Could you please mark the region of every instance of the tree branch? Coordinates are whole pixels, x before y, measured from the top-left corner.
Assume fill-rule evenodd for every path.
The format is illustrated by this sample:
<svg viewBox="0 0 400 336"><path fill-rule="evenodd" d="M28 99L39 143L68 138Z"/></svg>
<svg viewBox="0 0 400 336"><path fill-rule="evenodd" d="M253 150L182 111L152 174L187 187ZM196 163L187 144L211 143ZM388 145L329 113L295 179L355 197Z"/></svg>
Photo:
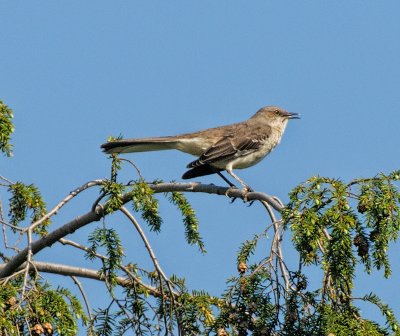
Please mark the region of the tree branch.
<svg viewBox="0 0 400 336"><path fill-rule="evenodd" d="M106 280L104 275L100 274L98 270L83 268L81 267L69 266L61 264L44 262L35 261L31 261L28 266L25 262L15 270L19 272L23 272L27 266L29 270L38 271L46 273L50 273L60 275L74 277L74 276L84 278L91 279L104 282ZM129 287L133 285L137 281L130 279L132 278L118 276L116 279L118 285L125 287ZM137 282L137 284L150 292L153 296L160 297L161 293L159 290L152 286L145 284L141 282ZM7 264L0 264L0 272L5 268ZM178 293L173 292L174 296Z"/></svg>
<svg viewBox="0 0 400 336"><path fill-rule="evenodd" d="M30 225L25 231L29 230L28 229L32 230L34 229L46 220L53 216L54 215L66 204L80 193L89 188L103 184L104 180L100 179L96 180L94 180L87 183L79 187L72 191L49 212L44 216L35 222Z"/></svg>
<svg viewBox="0 0 400 336"><path fill-rule="evenodd" d="M151 258L155 268L157 271L162 277L166 283L170 283L169 279L164 272L158 262L158 260L152 248L150 243L147 238L144 232L135 218L126 208L122 206L119 210L124 213L126 217L130 220L139 234L145 246L148 251L150 258Z"/></svg>
<svg viewBox="0 0 400 336"><path fill-rule="evenodd" d="M197 192L213 194L235 198L240 198L246 201L258 200L265 201L278 211L281 211L283 207L273 197L263 193L257 192L247 192L243 190L217 186L211 184L207 185L199 183L194 182L190 183L171 183L149 184L149 186L155 193L179 191L182 192ZM31 243L31 250L33 256L45 248L50 246L65 236L74 232L84 226L95 221L99 221L109 208L109 203L102 205L98 205L95 209L75 218L47 235ZM30 248L26 247L10 260L0 271L0 278L4 278L9 276L20 266L26 261L29 249ZM122 203L124 204L130 201L132 197L131 193L122 194Z"/></svg>
<svg viewBox="0 0 400 336"><path fill-rule="evenodd" d="M74 232L78 229L86 225L95 221L99 221L103 217L99 214L91 211L83 215L76 218L57 229L51 232L46 236L35 241L31 245L31 250L33 256L45 248L50 246L65 236ZM23 264L27 257L29 251L29 247L26 247L8 262L0 271L0 278L9 277L17 268Z"/></svg>
<svg viewBox="0 0 400 336"><path fill-rule="evenodd" d="M81 293L82 296L85 303L88 315L90 320L92 320L91 308L87 297L82 285L76 276L71 276L72 279L78 288ZM92 330L91 331L92 333Z"/></svg>
<svg viewBox="0 0 400 336"><path fill-rule="evenodd" d="M223 196L227 196L231 198L239 198L245 201L251 202L255 200L264 201L273 207L276 211L280 212L284 209L279 200L278 202L276 197L260 192L250 192L240 189L225 187L217 186L213 184L203 184L196 182L192 182L190 183L171 183L149 184L149 187L155 192L171 192L175 191L184 192L196 192L220 195Z"/></svg>

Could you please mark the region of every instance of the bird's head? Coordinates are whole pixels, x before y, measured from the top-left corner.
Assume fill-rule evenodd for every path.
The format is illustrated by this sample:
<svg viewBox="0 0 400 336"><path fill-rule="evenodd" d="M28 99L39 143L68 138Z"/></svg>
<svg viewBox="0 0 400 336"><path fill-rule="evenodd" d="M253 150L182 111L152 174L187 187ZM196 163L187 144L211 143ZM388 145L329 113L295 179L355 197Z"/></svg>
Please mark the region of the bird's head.
<svg viewBox="0 0 400 336"><path fill-rule="evenodd" d="M277 126L286 125L288 120L291 119L298 119L300 118L298 114L289 112L279 107L275 106L266 106L257 111L255 115L251 118L253 119L253 118L261 122L265 121L266 122L271 126L275 125Z"/></svg>

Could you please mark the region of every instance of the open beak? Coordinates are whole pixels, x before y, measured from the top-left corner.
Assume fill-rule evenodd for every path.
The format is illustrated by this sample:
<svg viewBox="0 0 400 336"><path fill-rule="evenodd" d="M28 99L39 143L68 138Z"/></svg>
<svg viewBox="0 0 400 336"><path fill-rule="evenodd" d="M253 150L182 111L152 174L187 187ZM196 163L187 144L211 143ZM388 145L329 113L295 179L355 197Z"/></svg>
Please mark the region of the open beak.
<svg viewBox="0 0 400 336"><path fill-rule="evenodd" d="M296 113L286 112L288 119L300 119L300 117L298 113Z"/></svg>

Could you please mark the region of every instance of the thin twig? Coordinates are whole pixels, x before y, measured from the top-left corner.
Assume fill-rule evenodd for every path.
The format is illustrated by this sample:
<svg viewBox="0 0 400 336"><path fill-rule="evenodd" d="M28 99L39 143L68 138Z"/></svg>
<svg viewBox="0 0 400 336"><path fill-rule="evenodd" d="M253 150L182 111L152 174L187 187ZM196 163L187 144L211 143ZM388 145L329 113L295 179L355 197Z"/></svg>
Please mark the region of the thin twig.
<svg viewBox="0 0 400 336"><path fill-rule="evenodd" d="M54 215L64 206L71 200L80 193L91 187L96 186L103 184L104 180L102 179L97 179L99 180L94 180L87 183L77 188L69 193L69 195L62 200L49 212L41 218L35 222L28 227L32 230L34 229L45 221L52 217ZM27 230L29 229L25 229L25 233Z"/></svg>
<svg viewBox="0 0 400 336"><path fill-rule="evenodd" d="M21 228L17 226L15 226L7 222L2 219L0 219L0 223L5 226L12 228L14 230L23 232L26 229L22 228Z"/></svg>
<svg viewBox="0 0 400 336"><path fill-rule="evenodd" d="M92 317L90 305L87 297L82 285L76 276L71 276L72 279L78 288L81 293L82 296L85 303L88 315L90 320L92 320Z"/></svg>
<svg viewBox="0 0 400 336"><path fill-rule="evenodd" d="M154 288L142 282L135 274L130 271L129 267L121 265L120 267L133 281L133 282L147 290L153 293L154 289ZM58 240L64 245L69 245L77 248L87 252L91 250L87 247L73 241L62 238L62 239ZM104 261L109 259L108 257L98 253L93 254L98 258ZM175 290L171 293L176 297L179 295ZM163 296L162 294L158 293L157 296Z"/></svg>
<svg viewBox="0 0 400 336"><path fill-rule="evenodd" d="M172 293L173 291L171 284L169 280L164 273L158 263L158 261L144 233L139 224L136 220L129 212L125 207L121 207L121 211L131 220L142 239L147 249L155 267L159 278L162 303L163 306L165 306L164 297L165 296L162 281L163 280L165 281L169 289L169 294L171 297L171 303L170 308L171 320L172 322L172 305L174 301L174 297ZM164 321L165 327L166 325L167 330L172 328L172 326L168 327L167 319L166 318L166 314L163 314Z"/></svg>
<svg viewBox="0 0 400 336"><path fill-rule="evenodd" d="M4 243L6 248L8 248L8 243L6 231L5 226L6 224L4 215L3 208L1 200L0 201L0 221L2 225L2 230Z"/></svg>
<svg viewBox="0 0 400 336"><path fill-rule="evenodd" d="M169 292L171 296L171 306L170 304L171 310L170 312L171 316L171 324L172 322L172 305L174 301L174 298L172 294L173 290L172 287L171 282L162 269L159 264L156 256L144 232L134 216L123 206L119 210L124 213L133 224L140 236L146 248L147 249L155 267L160 277L160 289L163 294L163 287L161 279L162 278L168 286ZM165 319L165 324L167 328L167 322Z"/></svg>
<svg viewBox="0 0 400 336"><path fill-rule="evenodd" d="M287 269L284 263L283 253L282 250L280 242L281 240L281 235L279 232L280 229L277 221L275 215L272 210L270 204L264 201L261 201L261 202L267 210L272 221L275 232L275 237L273 243L277 245L275 250L278 256L281 273L285 283L285 287L287 291L291 287L289 279L287 272Z"/></svg>
<svg viewBox="0 0 400 336"><path fill-rule="evenodd" d="M120 267L133 281L135 283L142 287L151 292L154 292L154 288L142 282L135 274L130 271L129 267L128 267L121 265ZM89 248L85 246L75 242L71 240L68 240L64 238L62 238L58 241L64 245L69 245L89 253L90 249ZM107 256L97 253L93 255L104 261L109 259ZM173 296L178 296L177 292L173 291ZM159 293L156 295L160 296Z"/></svg>
<svg viewBox="0 0 400 336"><path fill-rule="evenodd" d="M163 271L158 262L158 260L146 236L140 225L135 218L123 205L119 210L127 216L128 218L133 224L135 228L139 234L145 246L148 251L150 256L157 271L157 272L161 274L163 278L166 283L169 283L170 281Z"/></svg>
<svg viewBox="0 0 400 336"><path fill-rule="evenodd" d="M32 231L30 230L29 229L27 234L28 240L28 251L25 269L24 275L24 279L23 284L21 296L19 303L19 307L21 305L24 300L26 291L28 278L29 266L31 265L32 253L32 248L31 250L32 242Z"/></svg>
<svg viewBox="0 0 400 336"><path fill-rule="evenodd" d="M325 236L328 240L331 240L331 237L329 233L326 228L322 228L324 229L322 230Z"/></svg>
<svg viewBox="0 0 400 336"><path fill-rule="evenodd" d="M9 184L11 185L14 184L11 180L8 179L1 175L0 174L0 179L5 181Z"/></svg>
<svg viewBox="0 0 400 336"><path fill-rule="evenodd" d="M30 325L27 317L25 315L24 320L25 318L25 322L27 326L28 331L30 336L32 336Z"/></svg>
<svg viewBox="0 0 400 336"><path fill-rule="evenodd" d="M97 207L98 206L100 201L103 199L106 194L106 192L102 191L95 201L93 203L92 208L91 206L92 212L95 212Z"/></svg>
<svg viewBox="0 0 400 336"><path fill-rule="evenodd" d="M60 241L59 242L64 245L69 245L84 251L87 252L91 252L93 255L100 259L107 259L107 257L103 255L96 253L93 254L93 252L87 247L74 241L63 238L62 238L58 240Z"/></svg>
<svg viewBox="0 0 400 336"><path fill-rule="evenodd" d="M123 161L127 162L132 165L138 174L140 179L140 180L144 180L144 179L142 175L140 170L134 162L128 159L119 157L120 160Z"/></svg>
<svg viewBox="0 0 400 336"><path fill-rule="evenodd" d="M0 284L5 285L13 278L15 278L19 276L21 274L25 272L25 268L18 270L14 272L14 273L7 277L0 280ZM1 270L1 266L0 268Z"/></svg>

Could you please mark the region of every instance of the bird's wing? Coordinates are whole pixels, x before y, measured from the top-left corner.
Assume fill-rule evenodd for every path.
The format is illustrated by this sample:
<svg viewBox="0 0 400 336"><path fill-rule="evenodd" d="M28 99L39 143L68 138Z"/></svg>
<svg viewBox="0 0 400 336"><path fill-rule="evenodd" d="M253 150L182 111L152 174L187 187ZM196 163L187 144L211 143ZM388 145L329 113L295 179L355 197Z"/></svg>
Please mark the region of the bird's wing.
<svg viewBox="0 0 400 336"><path fill-rule="evenodd" d="M182 178L185 179L191 179L191 178L203 176L217 173L221 171L223 169L216 168L208 164L204 164L190 169L186 172L183 174Z"/></svg>
<svg viewBox="0 0 400 336"><path fill-rule="evenodd" d="M230 134L224 137L206 150L198 159L188 164L187 168L192 168L207 164L211 164L218 162L236 158L236 157L249 154L258 150L263 145L264 141L268 136L268 132L264 133L256 132L241 136L237 134Z"/></svg>

